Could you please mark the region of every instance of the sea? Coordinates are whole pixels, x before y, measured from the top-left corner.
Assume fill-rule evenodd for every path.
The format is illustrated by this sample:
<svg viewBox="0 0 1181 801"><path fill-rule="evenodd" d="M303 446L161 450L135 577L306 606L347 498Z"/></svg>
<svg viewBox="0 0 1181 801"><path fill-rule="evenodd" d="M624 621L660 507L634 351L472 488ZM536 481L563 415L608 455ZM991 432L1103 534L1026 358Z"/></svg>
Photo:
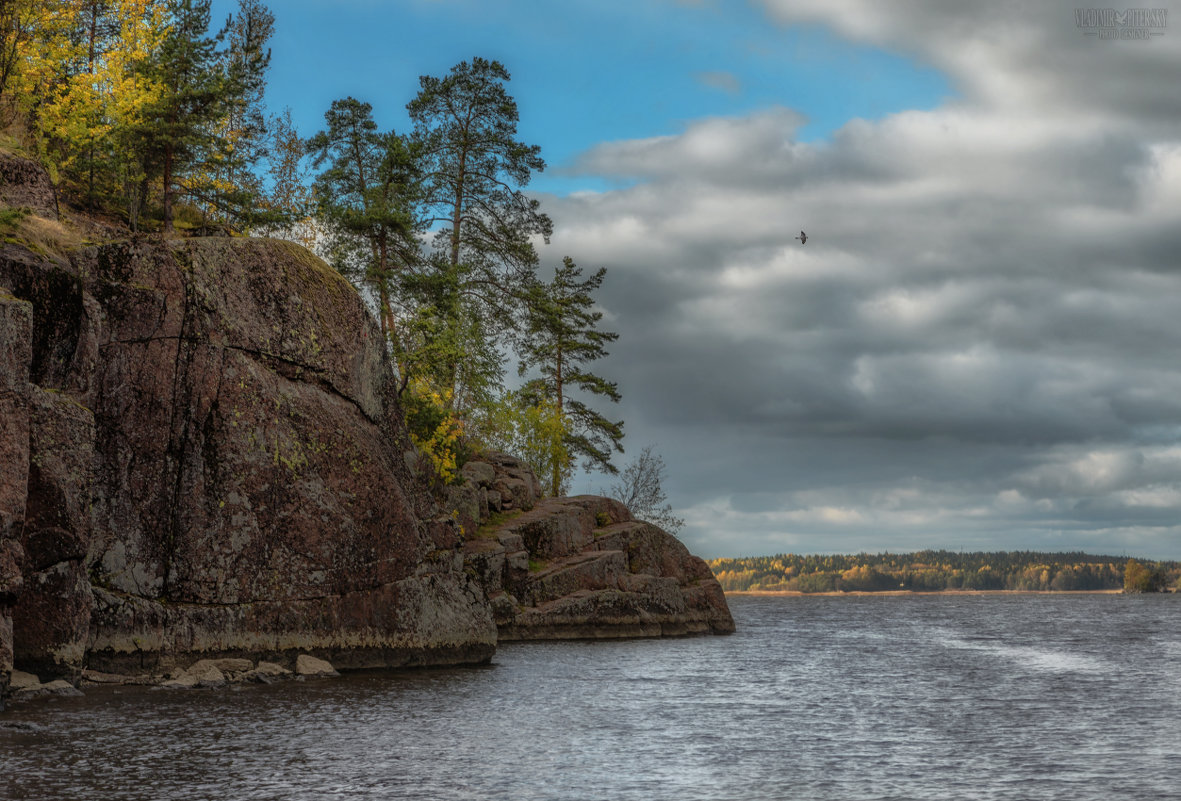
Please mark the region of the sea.
<svg viewBox="0 0 1181 801"><path fill-rule="evenodd" d="M733 635L677 639L503 644L488 667L354 673L332 679L209 690L170 691L141 688L88 688L84 697L16 703L0 716L0 799L131 801L494 800L647 801L945 799L1181 799L1181 596L949 594L912 596L788 597L732 596L729 601L739 630Z"/></svg>

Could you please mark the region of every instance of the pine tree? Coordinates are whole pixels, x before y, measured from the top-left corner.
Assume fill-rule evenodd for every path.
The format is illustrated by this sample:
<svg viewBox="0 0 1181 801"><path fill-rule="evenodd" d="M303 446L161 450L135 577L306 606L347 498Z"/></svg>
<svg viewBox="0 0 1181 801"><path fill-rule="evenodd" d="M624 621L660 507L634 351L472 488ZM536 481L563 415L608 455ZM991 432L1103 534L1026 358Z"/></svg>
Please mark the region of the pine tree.
<svg viewBox="0 0 1181 801"><path fill-rule="evenodd" d="M137 230L149 188L148 159L143 146L143 130L150 122L154 104L166 89L145 67L157 56L168 30L170 8L161 0L115 0L113 13L117 29L110 48L103 57L104 117L109 128L99 141L106 143L115 188L125 209L132 230Z"/></svg>
<svg viewBox="0 0 1181 801"><path fill-rule="evenodd" d="M228 43L224 68L229 84L229 95L225 117L217 125L223 145L219 160L215 188L217 196L213 205L240 225L274 219L276 215L262 215L259 209L263 192L262 182L256 172L259 162L266 157L268 149L267 122L263 100L271 52L266 46L274 32L274 16L260 0L239 0L238 12L228 24Z"/></svg>
<svg viewBox="0 0 1181 801"><path fill-rule="evenodd" d="M530 238L550 235L553 223L523 191L533 173L542 171L545 165L538 146L517 141L518 106L505 87L511 76L500 62L478 58L456 65L444 78L421 76L419 93L407 106L421 149L427 226L441 225L435 241L437 261L451 273L449 278L470 301L465 308L481 315L483 328L491 334L512 328L524 289L532 283L538 259ZM454 362L444 366L452 388L456 386L460 365ZM451 326L463 327L457 319Z"/></svg>
<svg viewBox="0 0 1181 801"><path fill-rule="evenodd" d="M521 192L533 173L545 170L539 147L517 141L518 107L503 85L511 78L501 63L478 58L457 65L443 78L420 76L420 93L406 106L424 147L427 202L434 213L431 223L440 222L448 226L442 233L451 265L465 261L480 265L490 276L515 271L531 274L538 259L528 238L539 234L548 236L553 227L548 217L540 212L538 203Z"/></svg>
<svg viewBox="0 0 1181 801"><path fill-rule="evenodd" d="M334 259L341 271L373 286L378 295L379 313L383 335L395 337L395 319L390 289L396 273L419 257L416 233L421 225L414 214L418 187L414 145L392 131L379 133L369 104L350 97L334 101L325 116L327 127L308 140L306 147L316 169L327 162L327 167L316 177L313 189L320 213L332 232Z"/></svg>
<svg viewBox="0 0 1181 801"><path fill-rule="evenodd" d="M131 138L142 154L145 181L157 178L161 181L163 224L165 231L173 230L174 207L178 192L186 188L182 181L192 170L206 162L221 143L215 134L214 124L226 116L235 88L222 67L222 53L219 48L226 31L209 36L210 0L170 0L168 26L158 49L152 58L140 62L141 75L161 91L146 104L131 131Z"/></svg>
<svg viewBox="0 0 1181 801"><path fill-rule="evenodd" d="M618 471L611 462L612 451L622 452L623 422L610 420L570 394L573 389L619 402L621 396L616 385L584 369L583 365L607 355L606 344L617 339L619 334L599 330L597 326L604 313L594 309L593 292L601 286L607 270L603 267L586 279L570 257L566 257L549 284L536 284L530 297L526 335L520 344L521 356L519 371L523 376L531 368L537 368L541 376L526 383L524 396L534 398L534 405L551 402L565 425L564 444L571 458L583 457L585 466L614 474ZM555 465L550 482L553 494L558 494L562 483L560 472Z"/></svg>
<svg viewBox="0 0 1181 801"><path fill-rule="evenodd" d="M492 403L503 386L504 356L489 328L483 309L462 291L462 279L443 259L440 253L434 253L416 269L406 271L399 276L398 287L404 318L400 336L395 340L399 365L403 372L403 385L412 376L420 378L447 397L450 410L464 410L464 418L470 420L473 411Z"/></svg>
<svg viewBox="0 0 1181 801"><path fill-rule="evenodd" d="M109 97L104 96L104 84L107 77L106 54L115 47L119 24L114 0L80 0L77 32L85 52L85 70L76 83L77 106L80 112L72 116L82 121L83 129L80 136L76 133L71 144L75 151L71 170L89 207L96 208L100 194L105 194L110 181L111 153L105 141L111 129L107 111Z"/></svg>

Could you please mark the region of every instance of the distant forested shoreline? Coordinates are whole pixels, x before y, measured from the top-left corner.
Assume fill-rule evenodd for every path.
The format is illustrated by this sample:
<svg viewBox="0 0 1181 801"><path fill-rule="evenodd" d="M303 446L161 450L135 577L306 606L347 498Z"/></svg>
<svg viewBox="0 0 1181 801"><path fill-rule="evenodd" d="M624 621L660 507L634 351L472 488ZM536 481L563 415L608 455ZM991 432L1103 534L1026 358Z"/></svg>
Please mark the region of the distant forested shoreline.
<svg viewBox="0 0 1181 801"><path fill-rule="evenodd" d="M959 552L931 550L902 554L810 555L782 554L773 556L713 559L707 562L725 591L793 591L802 593L973 590L1047 591L1123 590L1130 592L1176 591L1181 588L1181 562L1136 560L1123 557L1080 553L1004 552Z"/></svg>

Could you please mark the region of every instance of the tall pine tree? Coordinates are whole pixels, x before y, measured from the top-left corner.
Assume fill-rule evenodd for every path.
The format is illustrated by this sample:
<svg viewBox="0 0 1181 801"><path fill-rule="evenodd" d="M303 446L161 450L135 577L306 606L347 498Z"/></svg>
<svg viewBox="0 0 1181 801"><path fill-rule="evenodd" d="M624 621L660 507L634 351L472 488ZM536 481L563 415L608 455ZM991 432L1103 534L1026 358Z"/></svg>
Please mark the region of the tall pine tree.
<svg viewBox="0 0 1181 801"><path fill-rule="evenodd" d="M500 62L477 58L457 65L443 78L420 76L420 93L406 106L423 146L426 202L432 212L431 222L444 224L441 238L450 264L470 263L483 271L485 280L517 273L517 277L530 276L538 260L529 237L551 234L552 222L522 190L534 172L545 170L539 147L517 141L518 106L505 87L511 76Z"/></svg>
<svg viewBox="0 0 1181 801"><path fill-rule="evenodd" d="M390 289L397 273L418 259L417 232L421 226L415 215L418 181L412 144L392 131L380 133L372 116L372 105L350 98L334 101L325 116L326 128L309 139L306 148L316 168L327 165L315 180L313 191L322 217L330 228L335 263L344 273L373 286L377 294L383 335L395 336L395 320Z"/></svg>
<svg viewBox="0 0 1181 801"><path fill-rule="evenodd" d="M474 323L454 318L447 323L456 331L477 326L490 335L513 327L524 291L533 281L538 257L531 241L534 236L548 237L552 230L551 220L540 211L538 202L522 192L533 174L544 169L539 147L517 140L518 108L505 86L511 76L501 63L478 58L457 65L444 77L421 76L419 94L406 106L422 151L425 206L430 227L439 226L435 244L437 258L432 261L450 273L448 280L466 300L451 309L482 318ZM461 366L457 360L443 365L444 380L454 391L458 385Z"/></svg>
<svg viewBox="0 0 1181 801"><path fill-rule="evenodd" d="M274 16L262 0L239 0L238 12L229 22L225 69L229 85L229 95L225 117L217 125L223 144L214 185L218 196L213 203L234 222L247 225L264 216L269 219L278 215L262 215L259 208L264 189L256 168L267 155L269 142L264 102L266 74L270 61L270 49L266 46L274 32Z"/></svg>
<svg viewBox="0 0 1181 801"><path fill-rule="evenodd" d="M161 92L142 112L131 134L142 155L145 181L157 179L161 182L163 226L166 231L173 230L175 202L178 194L186 188L182 180L221 146L213 125L227 114L235 87L222 67L222 53L219 48L226 31L210 36L210 0L170 0L167 31L154 57L140 62L140 68L145 79L161 88Z"/></svg>
<svg viewBox="0 0 1181 801"><path fill-rule="evenodd" d="M614 474L618 471L611 462L612 451L622 453L623 421L611 421L572 394L572 390L608 398L613 402L621 400L617 385L585 369L584 365L608 355L605 346L618 338L618 334L597 329L603 313L595 309L593 294L601 285L606 273L603 267L585 279L571 258L566 257L550 283L535 285L529 304L527 335L521 343L520 373L524 376L530 368L537 368L541 376L526 383L522 396L535 405L552 404L564 425L563 443L571 458L583 456L585 466ZM554 459L550 483L552 495L561 494L562 472Z"/></svg>

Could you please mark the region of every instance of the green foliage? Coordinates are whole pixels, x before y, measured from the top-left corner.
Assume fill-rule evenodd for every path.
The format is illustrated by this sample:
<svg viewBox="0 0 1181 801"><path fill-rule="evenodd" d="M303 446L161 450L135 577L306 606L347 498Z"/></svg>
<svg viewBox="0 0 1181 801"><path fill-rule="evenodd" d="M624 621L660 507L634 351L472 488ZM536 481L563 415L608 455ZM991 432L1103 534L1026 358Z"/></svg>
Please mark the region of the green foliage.
<svg viewBox="0 0 1181 801"><path fill-rule="evenodd" d="M373 118L371 105L351 97L334 101L325 115L326 128L309 139L305 146L316 168L328 164L315 180L313 192L319 212L329 234L329 247L334 265L356 283L367 284L376 291L382 334L392 338L397 336L391 291L395 275L417 261L419 221L414 217L418 175L414 145L393 131L380 133Z"/></svg>
<svg viewBox="0 0 1181 801"><path fill-rule="evenodd" d="M872 566L858 565L839 574L839 583L842 590L853 591L872 592L897 589L899 582L889 575Z"/></svg>
<svg viewBox="0 0 1181 801"><path fill-rule="evenodd" d="M538 202L522 192L534 172L545 170L538 146L517 141L518 105L505 88L511 76L501 63L476 57L470 62L460 62L445 77L420 76L420 93L406 106L423 153L424 203L430 214L430 224L443 223L437 242L445 251L450 265L467 264L487 280L499 283L512 276L514 284L530 278L537 259L529 237L536 235L548 237L553 227L548 217L540 212Z"/></svg>
<svg viewBox="0 0 1181 801"><path fill-rule="evenodd" d="M568 257L549 285L538 283L532 237L549 235L553 224L522 191L532 173L545 168L538 148L516 140L517 106L505 88L510 76L500 63L479 59L457 65L446 77L420 77L420 92L407 106L415 130L410 138L377 131L370 105L351 98L335 101L325 117L327 128L305 142L318 173L313 190L334 265L357 284L374 290L382 328L397 365L403 395L412 384L432 387L456 419L465 420L466 437L476 443L514 452L531 463L555 495L568 486L576 457L612 473L611 451L621 451L622 422L609 420L572 395L570 389L619 400L616 385L582 369L582 364L606 355L604 345L617 335L596 329L602 313L594 310L592 294L603 281L603 269L586 279ZM520 353L522 374L532 366L541 374L517 393L504 393L504 353L511 344ZM434 245L424 256L419 247L421 233L435 229Z"/></svg>
<svg viewBox="0 0 1181 801"><path fill-rule="evenodd" d="M518 392L508 392L501 398L483 408L476 424L481 444L492 449L512 453L527 463L536 475L550 477L552 482L546 489L554 496L563 494L568 490L573 471L573 458L566 446L567 428L560 412L554 404L543 400L539 402ZM556 490L552 481L557 476Z"/></svg>
<svg viewBox="0 0 1181 801"><path fill-rule="evenodd" d="M241 0L239 12L220 33L210 34L210 0L21 0L0 4L0 85L16 94L30 149L38 155L63 193L97 209L122 210L135 231L158 199L164 229L172 229L175 209L181 199L200 210L202 219L245 224L257 216L260 182L253 170L262 153L262 98L270 52L264 49L273 28L273 16L259 0ZM17 17L5 20L11 10Z"/></svg>
<svg viewBox="0 0 1181 801"><path fill-rule="evenodd" d="M43 15L46 11L39 11L40 0L4 0L0 5L0 100L6 100L14 78L19 75L22 56L26 53L30 41L43 23Z"/></svg>
<svg viewBox="0 0 1181 801"><path fill-rule="evenodd" d="M927 551L905 554L809 555L782 554L774 556L714 560L708 563L724 588L732 591L753 590L783 590L804 592L909 590L914 591L973 590L1056 591L1115 590L1124 587L1128 570L1117 557L1088 555L1083 553L985 552L960 553L945 551ZM1181 574L1181 564L1174 562L1157 563L1150 571L1133 560L1128 563L1134 584L1144 580L1133 564L1153 577L1148 585L1159 589Z"/></svg>
<svg viewBox="0 0 1181 801"><path fill-rule="evenodd" d="M397 364L403 393L413 381L426 382L445 398L449 408L462 415L490 401L502 383L503 360L481 310L463 290L469 271L466 265L453 265L438 252L423 260L417 237L425 224L421 216L423 207L422 158L420 143L392 132L380 133L372 117L372 107L353 98L335 101L325 116L327 127L306 142L315 167L326 166L316 179L313 190L319 212L328 234L333 263L356 283L369 286L375 291L383 335L387 337Z"/></svg>
<svg viewBox="0 0 1181 801"><path fill-rule="evenodd" d="M160 178L164 228L170 230L173 224L173 205L183 178L209 162L222 143L214 129L214 124L226 115L236 87L222 67L223 52L219 49L226 31L210 36L210 0L170 0L168 25L155 57L141 62L138 70L143 79L161 90L146 106L127 134L133 149L138 153L147 179Z"/></svg>
<svg viewBox="0 0 1181 801"><path fill-rule="evenodd" d="M424 378L437 387L445 387L450 394L452 406L458 414L473 420L480 410L492 404L503 388L504 356L488 326L486 316L461 291L462 277L434 253L423 269L403 272L396 286L398 302L402 310L398 335L391 341L404 383L412 377Z"/></svg>
<svg viewBox="0 0 1181 801"><path fill-rule="evenodd" d="M522 514L523 510L518 509L506 511L491 511L488 520L479 526L474 536L477 538L486 538L494 536L495 532L510 520L514 519Z"/></svg>
<svg viewBox="0 0 1181 801"><path fill-rule="evenodd" d="M459 63L445 77L420 76L420 92L406 106L414 128L421 178L420 206L425 227L435 230L433 269L444 268L461 300L438 312L451 318L447 326L461 331L472 327L456 316L475 316L484 335L503 345L505 335L516 329L524 295L533 282L537 256L531 240L535 236L549 237L553 226L536 201L523 192L533 173L545 169L538 146L517 141L518 105L505 89L510 75L501 63L478 58ZM460 387L461 361L456 353L438 367L462 409L466 398Z"/></svg>
<svg viewBox="0 0 1181 801"><path fill-rule="evenodd" d="M270 138L267 148L267 170L271 185L271 192L266 201L267 208L283 218L278 222L288 224L305 219L311 210L310 206L311 196L303 164L306 153L306 144L294 126L291 108L287 107L279 114L272 116L267 124L267 131ZM302 243L309 247L315 243L312 239Z"/></svg>
<svg viewBox="0 0 1181 801"><path fill-rule="evenodd" d="M798 578L798 590L802 592L809 593L831 592L836 590L837 584L838 574L830 572L818 572L804 575Z"/></svg>
<svg viewBox="0 0 1181 801"><path fill-rule="evenodd" d="M584 365L607 355L606 344L616 340L619 335L597 329L603 314L594 308L593 292L601 286L606 270L602 268L583 280L582 270L567 256L549 284L533 284L529 297L525 337L519 345L520 356L519 373L524 376L530 368L535 368L541 375L525 384L522 395L532 405L552 404L565 425L564 446L573 457L584 459L584 466L613 474L618 471L611 462L612 451L622 452L623 422L610 420L571 394L572 389L618 402L621 398L616 385L584 369ZM555 471L550 480L552 493L558 494L559 476Z"/></svg>
<svg viewBox="0 0 1181 801"><path fill-rule="evenodd" d="M214 127L223 143L211 165L206 183L214 196L209 203L210 210L223 210L229 220L241 227L283 221L284 217L273 209L264 209L262 199L265 194L258 166L268 154L269 141L264 100L266 73L270 63L270 51L267 45L274 32L274 15L258 0L239 0L238 12L227 26L228 46L224 54L223 69L228 79L228 94L225 114Z"/></svg>
<svg viewBox="0 0 1181 801"><path fill-rule="evenodd" d="M0 209L0 234L7 235L15 231L18 227L21 221L30 215L31 210L25 207L4 207Z"/></svg>

